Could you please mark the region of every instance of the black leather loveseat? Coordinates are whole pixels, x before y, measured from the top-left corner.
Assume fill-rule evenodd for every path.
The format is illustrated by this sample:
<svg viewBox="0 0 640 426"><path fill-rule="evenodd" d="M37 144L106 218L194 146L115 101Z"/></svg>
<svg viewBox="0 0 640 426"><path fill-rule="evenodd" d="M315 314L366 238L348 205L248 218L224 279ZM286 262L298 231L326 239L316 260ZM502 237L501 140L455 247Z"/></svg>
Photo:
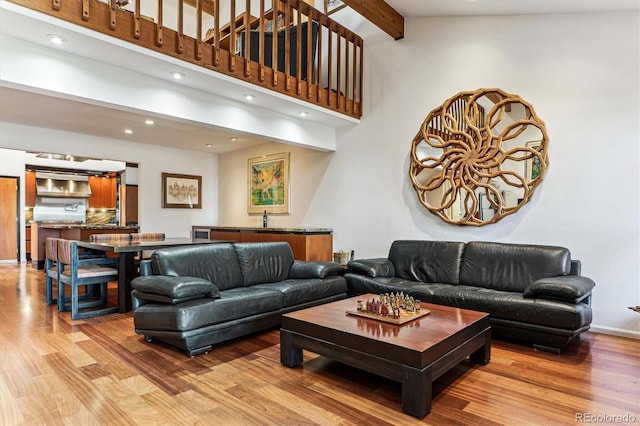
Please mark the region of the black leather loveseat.
<svg viewBox="0 0 640 426"><path fill-rule="evenodd" d="M156 339L186 350L191 357L209 351L213 344L262 330L279 326L282 313L341 299L346 296L346 280L341 274L345 269L337 263L294 261L292 250L287 242L268 242L264 243L225 243L167 248L155 251L149 260L152 274L138 277L132 281L133 315L136 333L145 335L147 342ZM149 264L141 269L148 272Z"/></svg>
<svg viewBox="0 0 640 426"><path fill-rule="evenodd" d="M576 336L589 329L592 318L590 303L592 289L595 284L591 279L580 276L581 262L571 259L569 250L563 247L487 242L451 242L405 240L393 242L387 258L353 260L347 264L349 271L346 275L350 294L403 292L422 301L490 313L493 336L531 342L536 348L557 352Z"/></svg>

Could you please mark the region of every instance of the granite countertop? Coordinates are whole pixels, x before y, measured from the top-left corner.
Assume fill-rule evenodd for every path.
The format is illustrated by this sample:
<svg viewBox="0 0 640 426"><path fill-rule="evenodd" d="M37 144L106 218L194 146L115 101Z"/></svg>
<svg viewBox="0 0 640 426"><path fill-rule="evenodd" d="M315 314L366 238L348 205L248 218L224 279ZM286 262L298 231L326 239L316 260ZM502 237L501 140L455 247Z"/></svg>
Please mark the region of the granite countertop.
<svg viewBox="0 0 640 426"><path fill-rule="evenodd" d="M51 223L31 222L33 223L37 223L40 228L51 229L96 229L131 230L136 230L139 229L135 226L121 226L113 224L100 224L78 223Z"/></svg>
<svg viewBox="0 0 640 426"><path fill-rule="evenodd" d="M203 229L201 228L208 229L215 231L240 232L272 233L302 234L332 234L332 228L315 228L311 227L307 228L281 227L243 227L221 226L194 226L194 228Z"/></svg>

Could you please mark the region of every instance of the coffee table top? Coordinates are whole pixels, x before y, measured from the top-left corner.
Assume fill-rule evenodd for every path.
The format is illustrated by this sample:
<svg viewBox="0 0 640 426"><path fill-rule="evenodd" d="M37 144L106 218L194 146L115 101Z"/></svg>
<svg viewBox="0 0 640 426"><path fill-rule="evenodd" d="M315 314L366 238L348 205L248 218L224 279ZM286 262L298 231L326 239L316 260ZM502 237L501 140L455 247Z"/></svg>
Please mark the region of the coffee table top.
<svg viewBox="0 0 640 426"><path fill-rule="evenodd" d="M378 356L418 368L423 368L431 362L450 351L489 326L489 317L487 313L421 302L421 308L430 310L430 314L401 325L394 324L349 314L345 311L356 309L357 301L378 298L376 294L365 294L359 296L284 314L282 318L282 328L287 330L327 341L332 343Z"/></svg>

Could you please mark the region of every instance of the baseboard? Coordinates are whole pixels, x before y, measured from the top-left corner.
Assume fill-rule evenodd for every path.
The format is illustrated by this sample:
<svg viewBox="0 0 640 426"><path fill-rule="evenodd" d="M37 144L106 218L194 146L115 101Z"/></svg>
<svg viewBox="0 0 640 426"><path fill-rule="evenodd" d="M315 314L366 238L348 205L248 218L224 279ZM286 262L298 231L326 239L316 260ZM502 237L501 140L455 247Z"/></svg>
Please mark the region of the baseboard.
<svg viewBox="0 0 640 426"><path fill-rule="evenodd" d="M598 326L592 324L589 331L597 333L613 335L634 339L640 340L640 331L625 330L621 329L603 326Z"/></svg>

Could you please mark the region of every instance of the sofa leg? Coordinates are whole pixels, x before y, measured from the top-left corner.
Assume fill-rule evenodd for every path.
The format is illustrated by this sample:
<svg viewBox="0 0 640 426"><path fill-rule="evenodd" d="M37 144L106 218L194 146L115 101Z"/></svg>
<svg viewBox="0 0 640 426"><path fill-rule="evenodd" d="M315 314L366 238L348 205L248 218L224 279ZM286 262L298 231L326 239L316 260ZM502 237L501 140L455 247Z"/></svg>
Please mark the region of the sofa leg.
<svg viewBox="0 0 640 426"><path fill-rule="evenodd" d="M533 344L534 349L553 353L559 356L561 352L561 348L553 347L546 346L538 344Z"/></svg>
<svg viewBox="0 0 640 426"><path fill-rule="evenodd" d="M149 336L145 336L144 338L147 343L151 343L153 340L153 338Z"/></svg>
<svg viewBox="0 0 640 426"><path fill-rule="evenodd" d="M212 345L208 345L206 346L189 350L187 350L188 354L191 358L193 358L198 355L202 354L206 354L212 349Z"/></svg>

